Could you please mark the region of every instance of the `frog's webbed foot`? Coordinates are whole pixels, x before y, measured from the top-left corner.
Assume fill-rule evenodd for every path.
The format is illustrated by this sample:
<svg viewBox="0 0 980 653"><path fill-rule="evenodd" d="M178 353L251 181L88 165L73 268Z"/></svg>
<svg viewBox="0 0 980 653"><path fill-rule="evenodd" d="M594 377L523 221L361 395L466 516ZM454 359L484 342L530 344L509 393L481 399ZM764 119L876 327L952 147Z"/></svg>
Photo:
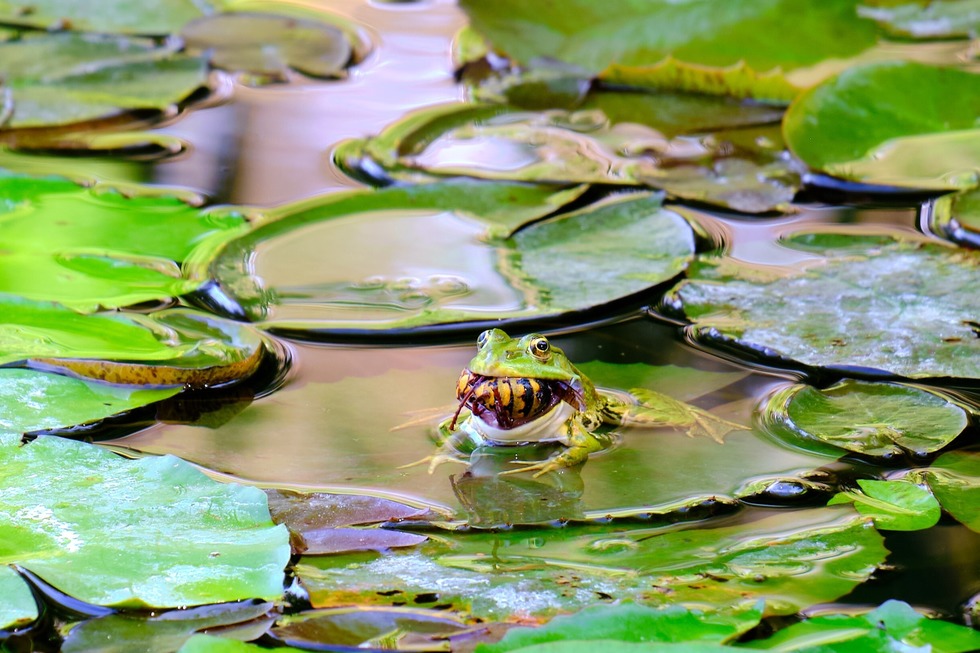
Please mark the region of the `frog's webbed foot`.
<svg viewBox="0 0 980 653"><path fill-rule="evenodd" d="M730 431L751 430L747 426L718 417L705 410L660 393L645 389L635 389L630 391L640 404L626 406L622 414L622 424L655 427L662 427L686 428L688 437L707 436L719 443L723 443L724 438Z"/></svg>
<svg viewBox="0 0 980 653"><path fill-rule="evenodd" d="M545 474L565 468L568 466L557 462L554 458L543 461L525 461L519 460L509 461L511 464L524 466L522 468L509 470L497 473L501 476L523 473L534 471L533 478L537 478Z"/></svg>

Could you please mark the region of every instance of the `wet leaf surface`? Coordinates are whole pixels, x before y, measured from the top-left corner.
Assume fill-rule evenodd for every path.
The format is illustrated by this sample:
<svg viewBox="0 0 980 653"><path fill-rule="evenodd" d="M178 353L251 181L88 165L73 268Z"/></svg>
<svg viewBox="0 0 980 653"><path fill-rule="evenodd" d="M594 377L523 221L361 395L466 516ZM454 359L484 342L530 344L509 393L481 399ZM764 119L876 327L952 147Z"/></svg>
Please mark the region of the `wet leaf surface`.
<svg viewBox="0 0 980 653"><path fill-rule="evenodd" d="M817 443L816 451L826 450L822 445L830 445L829 453L842 449L885 460L908 455L919 459L944 447L959 435L968 424L965 410L937 393L912 386L846 380L823 390L804 385L789 386L772 396L763 411L763 420L777 436L787 435L791 443L805 447Z"/></svg>
<svg viewBox="0 0 980 653"><path fill-rule="evenodd" d="M830 508L790 514L781 514L733 526L668 528L585 527L573 529L539 529L492 533L444 534L423 545L418 552L302 559L296 570L311 594L314 606L431 600L475 616L501 618L510 615L544 615L578 609L603 600L631 599L649 605L752 606L758 598L765 597L767 614L791 614L802 606L840 597L868 576L886 556L881 537L867 522Z"/></svg>
<svg viewBox="0 0 980 653"><path fill-rule="evenodd" d="M400 650L447 650L443 638L466 629L466 625L447 614L419 609L363 607L309 611L284 618L272 631L273 636L280 641L297 647L327 644L338 646L372 648L396 648Z"/></svg>
<svg viewBox="0 0 980 653"><path fill-rule="evenodd" d="M492 218L472 219L465 201L443 207L443 185L415 189L422 201L405 201L401 188L381 200L372 192L351 198L364 200L339 216L330 202L319 215L315 209L302 211L270 223L226 247L210 266L223 288L229 291L252 319L299 336L306 332L371 332L493 320L542 318L595 308L651 288L681 273L694 252L694 231L680 215L661 208L659 196L647 194L620 196L518 230L511 238L487 242L484 221L493 223ZM327 269L315 263L326 257L337 264ZM499 207L476 211L493 216ZM423 240L412 236L419 232L430 235ZM542 215L551 207L541 206L536 213ZM509 187L495 186L498 193Z"/></svg>
<svg viewBox="0 0 980 653"><path fill-rule="evenodd" d="M923 478L941 504L942 508L959 521L975 532L980 532L980 451L972 450L954 451L943 454L924 472Z"/></svg>
<svg viewBox="0 0 980 653"><path fill-rule="evenodd" d="M147 315L114 313L81 315L56 304L36 302L0 295L0 310L5 318L0 328L0 363L29 362L33 365L67 370L84 377L122 384L209 386L245 378L257 368L265 352L264 338L250 327L188 309L168 309Z"/></svg>
<svg viewBox="0 0 980 653"><path fill-rule="evenodd" d="M621 104L628 98L644 99L644 94L622 94L610 100L624 122L613 124L602 110L604 93L588 104L599 108L572 112L559 110L530 112L492 105L444 105L411 114L372 139L346 142L335 156L350 169L381 166L386 175L398 180L425 181L435 177L466 176L486 179L551 183L595 183L660 188L675 196L752 213L780 210L792 199L799 184L798 174L781 149L761 139L743 144L726 133L686 137L669 137L647 123L660 123L656 118L634 123ZM668 116L665 121L669 130L678 129ZM643 108L629 107L634 114Z"/></svg>
<svg viewBox="0 0 980 653"><path fill-rule="evenodd" d="M779 631L768 638L749 642L752 648L768 650L793 651L830 650L841 653L855 653L867 651L892 651L924 649L942 653L963 653L980 648L980 633L968 627L936 619L927 618L902 601L891 600L864 615L830 614L813 617Z"/></svg>
<svg viewBox="0 0 980 653"><path fill-rule="evenodd" d="M158 48L119 37L97 37L68 33L39 36L0 44L0 70L11 90L13 113L3 129L53 127L112 117L129 111L146 109L161 111L174 106L208 83L206 67L202 59L174 54L171 48ZM40 63L52 60L52 69Z"/></svg>
<svg viewBox="0 0 980 653"><path fill-rule="evenodd" d="M178 651L178 653L260 653L270 649L259 645L207 634L197 634L188 639ZM278 647L277 650L283 653L294 653L303 649L289 647Z"/></svg>
<svg viewBox="0 0 980 653"><path fill-rule="evenodd" d="M850 490L840 493L830 500L829 505L852 503L859 513L873 519L876 527L882 530L921 530L932 527L938 522L940 515L939 503L928 489L906 481L879 481L864 479L857 480L860 491Z"/></svg>
<svg viewBox="0 0 980 653"><path fill-rule="evenodd" d="M10 175L0 177L0 193L5 197L0 209L0 289L34 300L56 301L81 312L167 299L194 291L201 283L183 278L179 266L198 243L246 224L242 216L232 211L201 211L175 198L153 195L129 197L103 189L82 188L66 181Z"/></svg>
<svg viewBox="0 0 980 653"><path fill-rule="evenodd" d="M198 19L184 26L179 33L187 49L193 53L206 53L213 66L232 71L240 71L277 79L287 79L290 68L314 77L335 77L343 72L352 55L352 47L343 31L335 26L308 20L272 14L238 12L219 14Z"/></svg>
<svg viewBox="0 0 980 653"><path fill-rule="evenodd" d="M5 562L19 564L62 591L85 602L114 607L173 607L254 598L276 599L281 595L283 569L289 557L286 529L271 524L264 493L257 489L212 481L191 466L172 456L129 461L98 447L45 435L24 446L15 436L0 436L0 455L3 459L2 522Z"/></svg>
<svg viewBox="0 0 980 653"><path fill-rule="evenodd" d="M199 0L163 0L151 3L134 3L129 0L101 0L96 8L73 0L3 0L0 4L0 22L9 24L54 30L64 29L97 32L164 36L178 30L183 24L213 10L212 3Z"/></svg>
<svg viewBox="0 0 980 653"><path fill-rule="evenodd" d="M858 11L861 16L875 20L891 34L896 36L920 39L968 38L975 37L980 26L980 2L976 0L935 0L926 4L913 2L901 3L868 3L873 6L860 6Z"/></svg>
<svg viewBox="0 0 980 653"><path fill-rule="evenodd" d="M0 431L27 433L35 431L61 429L93 422L168 398L178 393L181 388L151 389L138 389L98 383L27 369L0 369Z"/></svg>
<svg viewBox="0 0 980 653"><path fill-rule="evenodd" d="M701 265L668 295L668 304L681 310L693 326L694 336L701 342L715 346L733 346L751 355L793 360L808 366L857 371L884 371L900 377L917 378L941 377L980 378L980 340L976 337L974 290L977 284L980 258L973 252L897 238L881 247L844 247L839 250L828 242L826 260L812 261L795 272L773 270L776 276L761 280L757 268L738 265ZM800 239L812 243L810 235L799 234ZM793 247L796 235L783 241Z"/></svg>
<svg viewBox="0 0 980 653"><path fill-rule="evenodd" d="M3 565L0 569L0 632L24 626L34 621L38 616L37 606L31 590L20 577L13 568Z"/></svg>
<svg viewBox="0 0 980 653"><path fill-rule="evenodd" d="M980 132L975 123L980 109L980 75L958 69L892 61L850 68L801 95L790 107L784 119L784 135L791 150L810 167L853 181L924 189L953 190L972 188L978 183L975 163L980 156Z"/></svg>

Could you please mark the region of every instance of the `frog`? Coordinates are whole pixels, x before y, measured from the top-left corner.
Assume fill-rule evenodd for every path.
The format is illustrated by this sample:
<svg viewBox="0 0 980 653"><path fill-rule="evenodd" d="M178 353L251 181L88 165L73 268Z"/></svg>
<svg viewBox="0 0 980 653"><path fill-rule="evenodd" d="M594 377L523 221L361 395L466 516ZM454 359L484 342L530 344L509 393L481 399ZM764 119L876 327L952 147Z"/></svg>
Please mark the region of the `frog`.
<svg viewBox="0 0 980 653"><path fill-rule="evenodd" d="M464 454L482 446L502 447L540 443L557 443L557 451L544 461L510 461L523 467L501 473L533 472L534 477L579 465L595 454L611 447L614 441L606 427L633 426L685 428L690 436L706 435L720 443L728 432L748 428L660 393L645 389L634 389L627 393L599 388L569 360L564 351L538 332L514 339L498 327L482 331L477 340L477 352L458 378L456 388L458 406L454 414L439 424L435 438L439 451L428 459L430 473L446 461L465 462Z"/></svg>

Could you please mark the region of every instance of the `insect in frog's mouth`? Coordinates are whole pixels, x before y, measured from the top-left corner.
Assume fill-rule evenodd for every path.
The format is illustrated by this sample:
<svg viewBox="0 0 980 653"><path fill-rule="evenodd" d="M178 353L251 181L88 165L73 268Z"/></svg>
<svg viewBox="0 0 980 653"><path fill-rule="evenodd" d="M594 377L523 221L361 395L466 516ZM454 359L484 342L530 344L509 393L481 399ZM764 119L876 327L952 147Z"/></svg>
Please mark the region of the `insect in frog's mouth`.
<svg viewBox="0 0 980 653"><path fill-rule="evenodd" d="M489 425L502 429L512 429L528 423L542 416L563 400L579 410L584 410L584 402L580 392L564 381L517 377L494 377L479 375L464 368L457 383L457 397L460 402L449 428L455 429L457 418L464 407Z"/></svg>

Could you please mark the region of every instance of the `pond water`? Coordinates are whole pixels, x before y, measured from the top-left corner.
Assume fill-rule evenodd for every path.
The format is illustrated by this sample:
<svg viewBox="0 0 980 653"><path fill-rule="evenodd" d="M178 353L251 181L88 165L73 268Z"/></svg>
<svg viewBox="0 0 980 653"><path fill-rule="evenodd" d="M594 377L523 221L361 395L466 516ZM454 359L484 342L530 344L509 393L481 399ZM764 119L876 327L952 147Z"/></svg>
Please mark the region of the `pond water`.
<svg viewBox="0 0 980 653"><path fill-rule="evenodd" d="M793 532L792 513L823 505L828 496L816 491L806 498L752 491L752 484L776 479L839 483L858 477L884 478L904 468L901 461L887 468L853 457L839 459L780 442L762 427L758 412L767 397L804 377L803 373L707 351L693 344L683 329L647 311L655 291L590 311L537 324L602 388L640 387L662 392L746 427L728 434L723 445L670 428L624 428L612 448L592 457L583 467L540 478L462 476L463 466L447 462L430 474L421 460L433 453L432 428L455 410L455 380L475 352L475 338L482 326L375 337L340 333L307 339L274 335L279 357L244 386L182 396L164 403L155 422L121 438L119 423L90 434L119 451L178 455L225 479L273 487L378 495L437 510L448 521L484 526L572 523L555 542L554 558L573 560L578 551L560 549L569 529L609 522L660 527L659 515L676 522L716 516L706 527L722 529L769 519L787 520L782 531ZM450 50L453 37L467 20L453 2L434 0L404 3L333 0L319 5L360 24L373 49L343 80L250 87L235 85L224 103L186 113L159 130L187 141L191 149L166 161L114 164L113 177L192 189L219 203L265 207L365 186L341 172L331 157L342 141L374 135L413 109L466 98L463 87L454 80ZM293 321L318 318L317 295L366 269L446 284L490 268L485 250L458 250L458 264L449 269L429 264L424 250L417 269L383 269L403 244L389 230L391 220L417 220L416 237L435 253L480 230L476 224L425 211L409 216L381 211L331 223L331 232L309 225L259 247L252 255L256 274L280 293L271 320ZM923 532L885 534L888 567L838 600L845 603L874 604L896 597L950 616L980 588L980 536L949 519ZM902 196L849 205L831 205L817 190L791 216L759 218L694 205L685 209L715 243L723 243L735 260L796 268L817 255L778 245L778 236L805 225L845 225L865 231L919 232L919 204ZM508 310L522 301L505 282L483 279L474 304ZM483 534L486 551L503 545L548 548L548 528L521 533ZM337 233L374 239L369 267L362 251L346 250ZM479 154L505 170L520 153L480 149ZM370 313L352 301L351 316L370 319ZM391 300L409 305L418 298L410 293Z"/></svg>

